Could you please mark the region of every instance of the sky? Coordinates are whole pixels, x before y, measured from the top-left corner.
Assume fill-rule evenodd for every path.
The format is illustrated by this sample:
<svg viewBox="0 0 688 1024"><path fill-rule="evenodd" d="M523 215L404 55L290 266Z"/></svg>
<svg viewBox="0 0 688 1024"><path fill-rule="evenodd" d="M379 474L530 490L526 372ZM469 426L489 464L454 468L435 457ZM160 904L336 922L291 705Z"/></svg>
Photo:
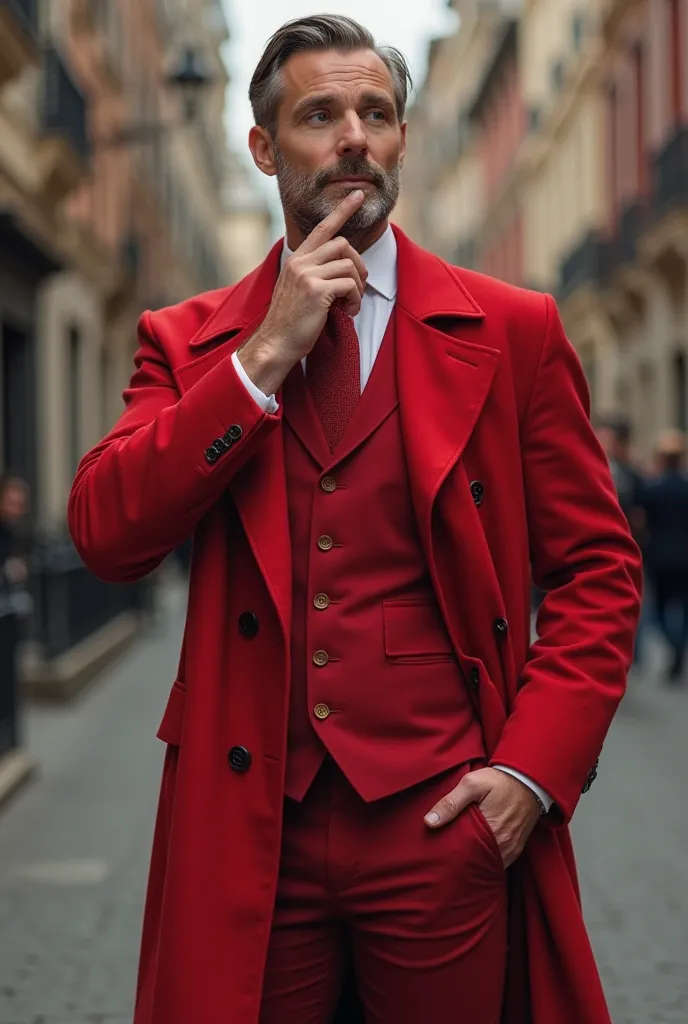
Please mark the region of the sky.
<svg viewBox="0 0 688 1024"><path fill-rule="evenodd" d="M229 92L227 123L232 148L246 157L247 164L253 164L247 149L247 134L253 122L247 95L250 79L266 42L272 33L286 21L304 15L322 13L340 13L354 18L368 27L379 43L395 45L408 59L416 88L422 83L426 67L427 44L431 38L450 32L455 25L453 12L447 9L446 0L340 0L334 3L322 0L310 3L305 0L223 0L232 36L225 55L232 80ZM276 185L255 171L255 178L274 204L276 197Z"/></svg>

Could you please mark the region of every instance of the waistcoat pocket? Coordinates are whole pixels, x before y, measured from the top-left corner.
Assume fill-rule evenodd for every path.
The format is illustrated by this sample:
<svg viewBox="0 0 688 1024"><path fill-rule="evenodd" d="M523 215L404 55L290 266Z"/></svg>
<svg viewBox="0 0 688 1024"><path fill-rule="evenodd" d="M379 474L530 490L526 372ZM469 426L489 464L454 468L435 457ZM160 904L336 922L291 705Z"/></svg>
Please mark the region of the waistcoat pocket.
<svg viewBox="0 0 688 1024"><path fill-rule="evenodd" d="M439 608L435 602L420 598L409 598L382 601L385 654L391 661L401 664L419 664L452 661L454 657L452 646L443 622Z"/></svg>

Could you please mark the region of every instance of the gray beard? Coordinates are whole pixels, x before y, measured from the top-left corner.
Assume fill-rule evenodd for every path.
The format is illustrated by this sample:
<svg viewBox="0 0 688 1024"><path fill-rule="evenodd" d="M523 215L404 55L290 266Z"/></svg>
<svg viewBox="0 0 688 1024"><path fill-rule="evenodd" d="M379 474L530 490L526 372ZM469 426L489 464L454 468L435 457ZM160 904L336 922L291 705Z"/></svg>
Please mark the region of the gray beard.
<svg viewBox="0 0 688 1024"><path fill-rule="evenodd" d="M354 189L343 189L340 195L327 195L323 188L331 178L349 173L353 175L371 175L376 188L337 233L345 238L356 248L382 223L389 217L397 203L401 186L401 164L388 173L372 167L364 161L341 161L336 171L307 174L294 170L284 159L279 150L275 146L275 158L277 166L277 182L283 210L291 217L302 234L306 237L334 209L345 195Z"/></svg>

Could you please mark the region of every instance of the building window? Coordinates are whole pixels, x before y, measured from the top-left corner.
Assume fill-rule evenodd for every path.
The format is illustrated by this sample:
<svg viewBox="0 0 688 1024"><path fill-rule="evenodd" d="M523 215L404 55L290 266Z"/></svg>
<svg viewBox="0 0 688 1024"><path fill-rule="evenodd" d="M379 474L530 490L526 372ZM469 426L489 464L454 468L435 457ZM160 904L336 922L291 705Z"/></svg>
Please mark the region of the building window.
<svg viewBox="0 0 688 1024"><path fill-rule="evenodd" d="M638 368L638 398L639 436L650 438L657 428L656 410L655 406L656 392L654 367L649 363L642 363Z"/></svg>
<svg viewBox="0 0 688 1024"><path fill-rule="evenodd" d="M67 416L69 465L71 473L75 474L82 454L81 447L81 414L82 400L81 377L81 336L79 330L75 327L71 327L68 336L68 351L67 355L68 373L68 418Z"/></svg>
<svg viewBox="0 0 688 1024"><path fill-rule="evenodd" d="M630 407L631 401L631 394L628 376L624 373L620 373L616 380L615 390L616 404L623 414L627 413Z"/></svg>
<svg viewBox="0 0 688 1024"><path fill-rule="evenodd" d="M682 24L683 19L681 10L682 0L668 0L669 8L670 86L670 100L673 123L678 126L682 122L683 100L683 84L684 64L682 58L683 51Z"/></svg>
<svg viewBox="0 0 688 1024"><path fill-rule="evenodd" d="M540 105L532 105L528 108L527 117L528 130L531 132L536 132L540 129L542 118L542 113Z"/></svg>
<svg viewBox="0 0 688 1024"><path fill-rule="evenodd" d="M645 194L648 186L648 170L646 152L646 121L645 114L646 110L645 95L646 82L645 67L645 52L643 43L639 42L634 49L633 56L635 99L636 164L636 176L638 191L641 195Z"/></svg>
<svg viewBox="0 0 688 1024"><path fill-rule="evenodd" d="M574 51L577 52L580 50L582 44L584 27L584 18L582 13L578 12L573 15L572 24L572 35Z"/></svg>
<svg viewBox="0 0 688 1024"><path fill-rule="evenodd" d="M109 412L110 402L110 377L111 367L110 352L106 344L102 346L100 357L100 380L101 402L101 430L102 434L107 433L111 425Z"/></svg>
<svg viewBox="0 0 688 1024"><path fill-rule="evenodd" d="M608 125L607 139L608 151L607 171L608 175L608 190L610 217L611 226L614 227L616 223L618 191L618 142L619 108L617 85L613 84L608 88L607 99Z"/></svg>
<svg viewBox="0 0 688 1024"><path fill-rule="evenodd" d="M684 432L688 429L687 373L686 356L684 351L679 351L674 354L673 358L672 377L674 388L674 407L675 427Z"/></svg>

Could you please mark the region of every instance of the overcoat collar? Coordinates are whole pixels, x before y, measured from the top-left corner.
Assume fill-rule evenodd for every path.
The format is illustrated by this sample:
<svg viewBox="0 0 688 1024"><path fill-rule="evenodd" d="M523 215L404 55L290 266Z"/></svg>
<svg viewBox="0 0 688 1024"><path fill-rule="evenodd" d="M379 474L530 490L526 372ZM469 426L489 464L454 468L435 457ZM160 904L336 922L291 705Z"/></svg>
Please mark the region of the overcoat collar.
<svg viewBox="0 0 688 1024"><path fill-rule="evenodd" d="M397 226L392 227L397 240L398 262L398 288L397 301L415 320L424 321L437 317L453 317L473 319L482 319L484 314L459 277L458 272L433 255L417 246ZM281 238L273 247L264 262L229 292L215 311L190 341L190 348L197 349L224 335L230 335L242 330L269 305L278 275L283 242Z"/></svg>
<svg viewBox="0 0 688 1024"><path fill-rule="evenodd" d="M500 354L495 348L460 338L461 322L483 320L485 315L462 281L457 270L414 244L395 226L398 254L397 330L397 377L401 422L411 488L422 540L432 569L434 560L431 526L433 507L444 481L463 453L489 393ZM280 431L274 431L251 460L251 473L239 473L230 486L236 505L274 597L287 633L291 609L291 593L285 565L289 549L288 526L278 527L274 518L281 515L287 525L286 479ZM230 291L215 312L190 341L191 361L176 374L184 391L255 329L267 312L278 275L282 240L278 241L262 265ZM460 522L472 522L476 512L467 487L459 489L463 507L452 507L454 531ZM272 527L266 530L265 503L267 479L270 483Z"/></svg>

